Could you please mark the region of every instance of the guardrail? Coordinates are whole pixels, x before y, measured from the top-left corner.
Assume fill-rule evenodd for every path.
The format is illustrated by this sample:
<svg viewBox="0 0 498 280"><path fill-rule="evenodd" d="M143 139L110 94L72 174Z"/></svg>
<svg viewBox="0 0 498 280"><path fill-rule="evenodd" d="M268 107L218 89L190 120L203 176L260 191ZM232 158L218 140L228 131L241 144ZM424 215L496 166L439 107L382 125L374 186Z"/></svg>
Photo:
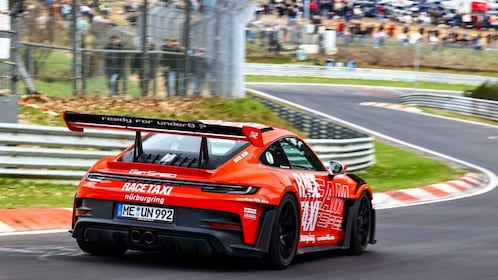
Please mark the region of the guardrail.
<svg viewBox="0 0 498 280"><path fill-rule="evenodd" d="M420 81L440 83L478 86L486 82L498 82L498 78L493 77L469 75L452 74L411 71L404 71L381 69L376 69L358 68L350 69L346 67L334 67L318 66L298 64L272 64L246 63L244 67L244 75L286 76L297 77L315 77L328 78L351 79L380 80L412 82Z"/></svg>
<svg viewBox="0 0 498 280"><path fill-rule="evenodd" d="M71 132L66 127L56 127L22 124L0 123L0 176L22 178L78 180L83 176L88 168L99 159L108 156L116 155L123 148L133 143L134 134L126 132L88 129L82 134ZM373 164L375 160L373 139L369 137L350 139L316 139L308 140L323 161L334 159L340 160L348 165L348 169L352 171L365 168Z"/></svg>
<svg viewBox="0 0 498 280"><path fill-rule="evenodd" d="M250 91L247 94L252 98L263 104L280 117L292 124L295 128L304 133L311 139L345 139L362 138L367 137L367 135L347 127L339 125L303 110L296 108L284 103L279 102L268 97L263 97L254 92Z"/></svg>
<svg viewBox="0 0 498 280"><path fill-rule="evenodd" d="M498 102L496 101L457 96L453 96L424 93L415 93L400 96L400 101L402 104L418 106L428 107L452 111L471 116L474 116L495 121L498 121Z"/></svg>

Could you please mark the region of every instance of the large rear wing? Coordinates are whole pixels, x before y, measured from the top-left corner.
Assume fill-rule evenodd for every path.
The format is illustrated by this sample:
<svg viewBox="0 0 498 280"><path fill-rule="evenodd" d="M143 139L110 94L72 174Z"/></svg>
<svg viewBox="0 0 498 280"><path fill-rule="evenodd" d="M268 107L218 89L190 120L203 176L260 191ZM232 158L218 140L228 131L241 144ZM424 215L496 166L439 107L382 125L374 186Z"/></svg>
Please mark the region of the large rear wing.
<svg viewBox="0 0 498 280"><path fill-rule="evenodd" d="M261 127L252 126L241 123L227 123L219 122L219 124L215 124L204 121L189 121L167 120L126 116L99 115L93 114L84 114L68 111L64 111L62 116L69 130L76 132L83 132L85 128L101 128L127 130L138 132L150 132L167 133L187 135L202 136L248 141L252 144L259 147L263 146L262 134Z"/></svg>

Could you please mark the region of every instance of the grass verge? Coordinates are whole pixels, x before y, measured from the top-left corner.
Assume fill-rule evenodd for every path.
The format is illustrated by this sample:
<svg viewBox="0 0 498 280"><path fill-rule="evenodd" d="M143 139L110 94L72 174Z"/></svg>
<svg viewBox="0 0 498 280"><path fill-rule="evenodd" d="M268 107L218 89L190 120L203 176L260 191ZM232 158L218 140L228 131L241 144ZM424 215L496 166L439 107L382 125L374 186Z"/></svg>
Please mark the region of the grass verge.
<svg viewBox="0 0 498 280"><path fill-rule="evenodd" d="M366 180L373 188L375 192L412 188L458 178L464 174L462 170L457 170L441 162L420 156L414 153L395 147L384 144L380 142L376 142L376 165L366 170L355 173ZM59 207L67 208L72 207L72 201L76 187L75 183L42 182L35 180L28 180L5 178L0 178L0 209L13 208L36 208Z"/></svg>
<svg viewBox="0 0 498 280"><path fill-rule="evenodd" d="M168 103L168 107L175 108L171 112L165 110L163 104L150 104L142 101L140 106L129 100L125 100L124 104L132 104L132 107L120 106L114 99L111 105L104 102L100 99L93 105L86 104L79 98L72 97L74 102L63 103L61 107L54 106L62 101L57 99L48 102L41 107L60 113L62 109L75 110L87 113L94 113L119 114L130 113L144 117L187 119L223 119L229 121L248 121L259 122L294 130L286 121L279 118L264 106L249 98L237 99L202 98L198 99L181 98L182 107L174 103L174 99L161 100ZM456 169L442 162L396 147L376 141L376 163L373 167L356 173L365 179L373 187L375 192L382 192L391 190L412 188L458 178L463 175L464 171ZM6 178L0 178L0 208L34 208L57 207L71 207L76 184L72 183L46 182ZM277 82L359 84L357 80L348 80L296 77L268 77L262 76L256 77L248 76L245 81L260 82ZM39 110L25 106L20 106L20 118L23 122L46 125L63 125L62 121L59 116L51 116ZM409 87L411 83L361 80L366 85L373 85ZM467 86L451 86L451 90L463 91ZM418 86L434 89L434 85L421 83ZM450 89L448 84L439 89ZM189 113L180 115L181 111ZM149 108L158 108L153 111ZM64 100L72 98L67 96Z"/></svg>
<svg viewBox="0 0 498 280"><path fill-rule="evenodd" d="M28 180L5 178L0 178L0 209L7 209L34 208L68 207L72 207L72 202L77 185L68 183L64 184L51 182L44 182L37 180Z"/></svg>
<svg viewBox="0 0 498 280"><path fill-rule="evenodd" d="M466 91L474 88L473 86L465 85L458 85L426 82L418 81L416 85L412 82L394 81L367 80L357 79L342 79L328 78L306 77L273 76L245 76L245 82L257 82L262 83L266 82L285 83L311 83L330 84L353 85L376 86L395 87L424 89L458 91Z"/></svg>

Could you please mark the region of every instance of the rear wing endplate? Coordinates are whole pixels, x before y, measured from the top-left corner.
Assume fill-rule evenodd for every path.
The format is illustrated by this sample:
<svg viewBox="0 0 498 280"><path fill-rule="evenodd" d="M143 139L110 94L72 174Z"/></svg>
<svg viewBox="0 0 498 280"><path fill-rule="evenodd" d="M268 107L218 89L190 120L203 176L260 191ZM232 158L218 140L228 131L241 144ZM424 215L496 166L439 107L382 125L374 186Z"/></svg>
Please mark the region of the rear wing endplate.
<svg viewBox="0 0 498 280"><path fill-rule="evenodd" d="M185 121L144 118L129 116L120 116L87 114L82 114L70 111L64 111L61 116L69 130L76 132L83 132L85 128L101 128L125 130L140 132L151 132L166 133L201 136L208 136L220 138L249 141L252 144L259 147L263 146L262 133L260 128L244 125L240 127L231 125L214 124L204 123L201 121Z"/></svg>

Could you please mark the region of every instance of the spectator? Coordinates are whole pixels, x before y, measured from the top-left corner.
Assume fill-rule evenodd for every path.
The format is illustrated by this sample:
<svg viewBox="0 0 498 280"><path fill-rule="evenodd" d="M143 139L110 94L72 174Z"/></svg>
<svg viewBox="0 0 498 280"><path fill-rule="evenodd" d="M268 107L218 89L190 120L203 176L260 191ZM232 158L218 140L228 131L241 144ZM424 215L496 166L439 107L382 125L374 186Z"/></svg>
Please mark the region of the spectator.
<svg viewBox="0 0 498 280"><path fill-rule="evenodd" d="M409 40L411 44L414 44L420 42L422 38L422 36L419 31L414 31L416 32L411 33L409 37Z"/></svg>
<svg viewBox="0 0 498 280"><path fill-rule="evenodd" d="M311 17L315 15L318 15L319 14L318 9L318 4L316 0L312 0L309 5L310 15Z"/></svg>
<svg viewBox="0 0 498 280"><path fill-rule="evenodd" d="M374 42L374 48L378 48L384 44L385 39L387 36L383 28L380 28L378 32L376 32L373 34Z"/></svg>
<svg viewBox="0 0 498 280"><path fill-rule="evenodd" d="M281 46L279 35L279 30L278 26L273 26L272 28L271 26L269 33L268 32L269 46L269 51L273 51L272 50L277 54L280 52Z"/></svg>
<svg viewBox="0 0 498 280"><path fill-rule="evenodd" d="M81 4L83 5L80 5L80 11L81 15L82 15L88 18L88 22L92 22L94 14L93 13L92 9L89 5L85 4Z"/></svg>
<svg viewBox="0 0 498 280"><path fill-rule="evenodd" d="M355 69L356 67L356 61L355 63L354 59L349 59L347 62L347 68L353 70L351 69Z"/></svg>
<svg viewBox="0 0 498 280"><path fill-rule="evenodd" d="M397 37L397 39L399 46L403 46L403 47L408 45L408 37L407 32L400 32Z"/></svg>
<svg viewBox="0 0 498 280"><path fill-rule="evenodd" d="M199 48L195 50L192 58L192 84L193 94L196 96L200 96L202 93L206 79L206 75L209 71L209 66L205 52L205 48Z"/></svg>
<svg viewBox="0 0 498 280"><path fill-rule="evenodd" d="M99 14L104 15L110 15L111 11L112 10L103 3L99 3L98 2L97 7Z"/></svg>
<svg viewBox="0 0 498 280"><path fill-rule="evenodd" d="M125 62L125 58L124 53L118 52L114 52L114 50L123 50L123 46L121 40L118 36L112 35L105 49L109 51L105 53L105 65L106 73L108 81L109 92L110 96L115 96L118 92L119 81L122 75L124 68Z"/></svg>
<svg viewBox="0 0 498 280"><path fill-rule="evenodd" d="M80 16L78 16L77 19L76 26L78 30L79 30L81 35L83 36L87 35L89 27L87 20Z"/></svg>
<svg viewBox="0 0 498 280"><path fill-rule="evenodd" d="M158 53L149 53L148 57L144 58L142 53L137 53L134 57L132 64L132 72L138 72L139 85L142 90L142 96L146 96L148 91L148 82L155 79L158 65ZM154 51L156 48L152 38L147 38L146 45L146 51Z"/></svg>
<svg viewBox="0 0 498 280"><path fill-rule="evenodd" d="M483 45L481 39L482 41L482 37L479 33L479 35L474 35L473 38L473 49L476 50L483 50Z"/></svg>
<svg viewBox="0 0 498 280"><path fill-rule="evenodd" d="M394 23L392 23L388 26L387 30L388 28L388 32L387 33L389 37L394 37L395 27Z"/></svg>
<svg viewBox="0 0 498 280"><path fill-rule="evenodd" d="M337 35L338 36L342 36L344 31L344 24L343 22L339 22L337 25L336 29Z"/></svg>
<svg viewBox="0 0 498 280"><path fill-rule="evenodd" d="M429 41L429 42L432 47L432 49L433 51L438 49L439 41L439 39L434 32L430 32Z"/></svg>
<svg viewBox="0 0 498 280"><path fill-rule="evenodd" d="M61 9L60 9L63 19L67 21L68 20L70 20L71 16L71 14L72 8L68 1L69 0L63 0L62 2Z"/></svg>
<svg viewBox="0 0 498 280"><path fill-rule="evenodd" d="M115 25L114 24L109 18L108 15L98 13L100 14L96 14L93 18L93 23L102 23L111 25Z"/></svg>
<svg viewBox="0 0 498 280"><path fill-rule="evenodd" d="M173 39L166 38L162 47L163 55L161 60L162 64L165 68L165 85L168 97L178 95L180 92L180 82L182 75L181 71L184 67L184 59L182 53L184 49L179 43L179 42Z"/></svg>

